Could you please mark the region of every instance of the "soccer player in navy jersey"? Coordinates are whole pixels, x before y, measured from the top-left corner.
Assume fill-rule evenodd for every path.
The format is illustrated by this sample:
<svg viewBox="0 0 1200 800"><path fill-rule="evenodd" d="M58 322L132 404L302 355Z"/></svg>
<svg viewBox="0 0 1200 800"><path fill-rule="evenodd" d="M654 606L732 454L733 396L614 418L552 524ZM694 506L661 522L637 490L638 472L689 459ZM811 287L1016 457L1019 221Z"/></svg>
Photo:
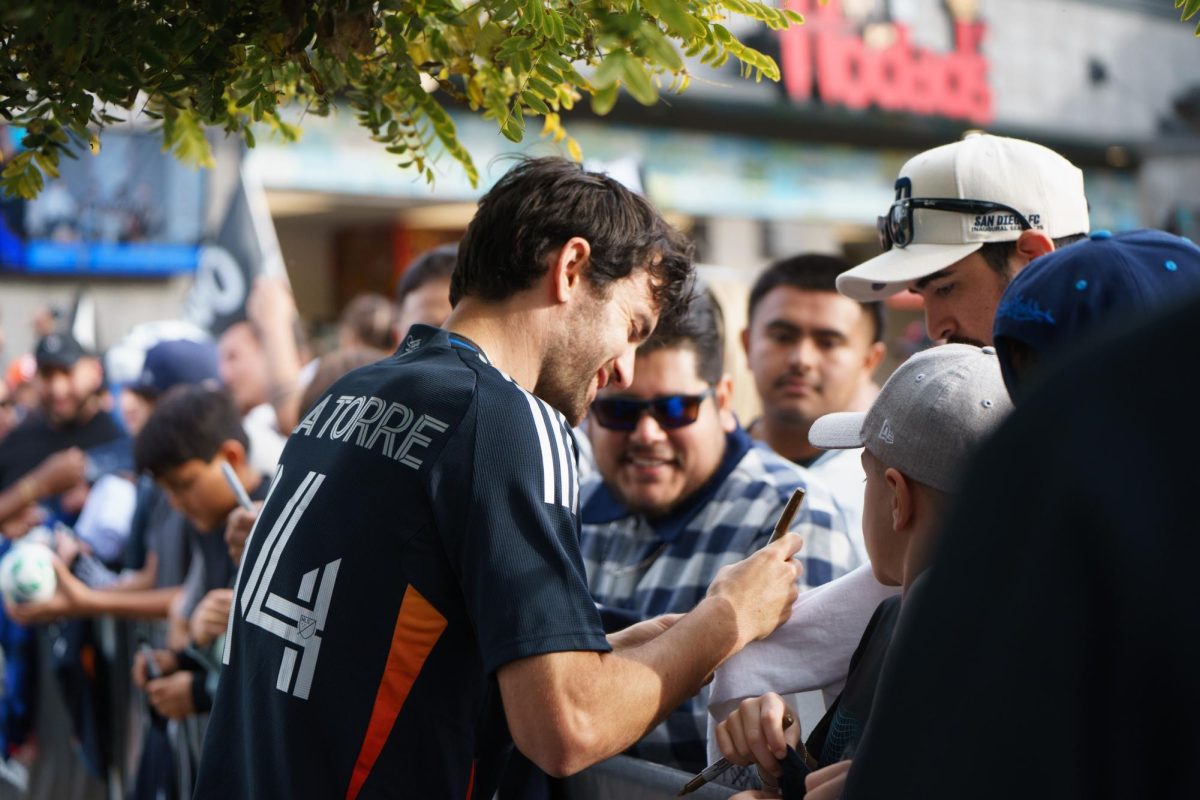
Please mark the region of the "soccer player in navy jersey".
<svg viewBox="0 0 1200 800"><path fill-rule="evenodd" d="M607 637L587 588L579 547L577 455L572 431L600 387L629 385L636 347L650 335L660 315L676 311L691 282L690 248L647 202L611 179L558 158L521 161L485 195L460 247L450 293L455 309L444 329L414 325L392 357L350 373L332 386L293 430L240 564L218 692L206 739L196 796L223 798L490 798L513 743L551 775L570 774L626 748L698 689L712 670L745 644L768 634L785 619L796 594L798 537L792 534L718 573L704 600L688 615L653 619Z"/></svg>

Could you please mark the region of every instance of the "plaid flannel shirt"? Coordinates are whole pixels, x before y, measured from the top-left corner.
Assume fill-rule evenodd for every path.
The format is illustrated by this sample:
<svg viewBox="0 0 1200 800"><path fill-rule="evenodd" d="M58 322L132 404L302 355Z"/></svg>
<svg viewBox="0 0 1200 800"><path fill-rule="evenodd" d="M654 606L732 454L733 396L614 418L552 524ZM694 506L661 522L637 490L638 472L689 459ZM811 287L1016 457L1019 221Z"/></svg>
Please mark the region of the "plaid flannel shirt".
<svg viewBox="0 0 1200 800"><path fill-rule="evenodd" d="M805 537L798 557L804 565L800 590L828 582L854 569L860 563L842 511L826 487L803 469L755 442L740 428L728 435L725 455L715 474L682 508L652 522L623 508L595 473L581 486L582 553L591 593L600 608L606 629L612 632L634 622L666 613L689 612L703 599L719 568L739 561L768 542L776 522L796 487L806 489L806 497L790 530ZM630 749L630 755L694 772L704 767L706 754L707 686Z"/></svg>

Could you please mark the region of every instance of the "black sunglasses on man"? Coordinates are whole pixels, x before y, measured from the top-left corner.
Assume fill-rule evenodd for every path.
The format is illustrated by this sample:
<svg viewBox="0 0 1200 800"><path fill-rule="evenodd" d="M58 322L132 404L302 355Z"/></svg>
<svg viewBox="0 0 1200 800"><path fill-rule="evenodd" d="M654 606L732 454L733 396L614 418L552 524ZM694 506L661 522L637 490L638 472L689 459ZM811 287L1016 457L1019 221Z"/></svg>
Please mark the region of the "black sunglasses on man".
<svg viewBox="0 0 1200 800"><path fill-rule="evenodd" d="M990 201L953 198L938 198L904 197L896 201L890 208L888 214L877 218L877 227L880 245L885 252L895 247L903 248L912 243L914 236L913 212L917 209L935 210L969 214L983 214L1000 211L1011 214L1024 231L1033 227L1023 214L1010 206Z"/></svg>

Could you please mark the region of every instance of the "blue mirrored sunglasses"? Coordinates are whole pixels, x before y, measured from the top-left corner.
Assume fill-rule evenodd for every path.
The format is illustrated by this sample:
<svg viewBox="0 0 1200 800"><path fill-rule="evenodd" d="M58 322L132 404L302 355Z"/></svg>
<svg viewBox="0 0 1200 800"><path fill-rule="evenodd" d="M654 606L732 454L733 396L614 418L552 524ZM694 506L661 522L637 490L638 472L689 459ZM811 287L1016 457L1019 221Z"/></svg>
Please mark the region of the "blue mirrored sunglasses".
<svg viewBox="0 0 1200 800"><path fill-rule="evenodd" d="M591 405L591 415L600 426L610 430L631 431L636 428L642 416L648 412L662 429L678 429L691 424L697 420L702 402L715 391L711 385L706 391L697 395L678 394L662 396L647 400L619 397L596 398Z"/></svg>

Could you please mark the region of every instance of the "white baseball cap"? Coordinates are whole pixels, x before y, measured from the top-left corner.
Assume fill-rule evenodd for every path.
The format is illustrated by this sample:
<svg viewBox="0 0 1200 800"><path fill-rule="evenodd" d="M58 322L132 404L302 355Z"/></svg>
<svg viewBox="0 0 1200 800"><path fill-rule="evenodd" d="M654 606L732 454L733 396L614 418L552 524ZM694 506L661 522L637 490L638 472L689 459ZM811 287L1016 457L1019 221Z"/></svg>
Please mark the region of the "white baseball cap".
<svg viewBox="0 0 1200 800"><path fill-rule="evenodd" d="M837 288L842 294L860 301L880 300L905 289L909 283L939 271L980 249L987 242L1015 241L1027 227L1044 231L1051 239L1088 232L1090 224L1082 172L1062 156L1041 145L1022 140L976 133L958 142L928 150L907 161L896 183L896 202L880 221L881 227L897 233L889 250L837 277Z"/></svg>
<svg viewBox="0 0 1200 800"><path fill-rule="evenodd" d="M808 435L812 446L824 449L866 448L884 464L925 485L943 491L953 490L970 453L1013 409L994 348L949 343L928 349L909 358L890 376L868 412L841 412L824 415L814 422Z"/></svg>

